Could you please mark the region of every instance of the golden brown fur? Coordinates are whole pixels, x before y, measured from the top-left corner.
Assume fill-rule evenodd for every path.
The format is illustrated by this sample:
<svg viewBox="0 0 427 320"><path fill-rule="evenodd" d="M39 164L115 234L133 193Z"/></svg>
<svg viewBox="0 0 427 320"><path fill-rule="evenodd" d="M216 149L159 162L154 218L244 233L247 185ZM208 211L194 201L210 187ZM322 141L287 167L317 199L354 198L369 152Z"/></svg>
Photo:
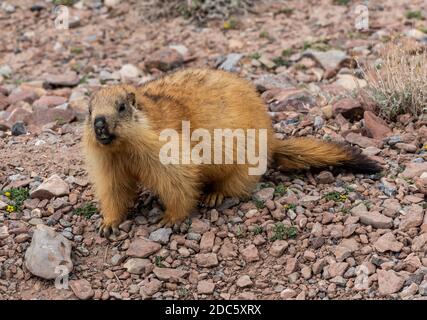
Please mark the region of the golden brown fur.
<svg viewBox="0 0 427 320"><path fill-rule="evenodd" d="M84 145L89 174L99 200L104 220L100 230L107 236L110 230L117 231L117 226L125 218L127 207L133 203L138 183L148 187L160 197L166 208L163 222L169 224L181 221L187 216L201 195L203 188L207 188L206 202L210 207L220 204L224 197L232 196L241 197L249 194L261 177L248 175L249 164L197 164L163 165L159 160L159 151L164 142L159 141L159 134L163 129L172 128L180 132L183 119L191 122L191 129L204 128L212 132L216 128L245 129L267 129L267 149L268 162L275 161L283 169L300 169L312 166L345 165L367 159L340 145L307 138L303 138L280 141L274 138L270 120L264 104L252 85L232 74L221 71L190 69L171 74L138 87L120 85L103 88L94 95L91 101L91 113L86 123L84 134ZM105 116L108 126L116 134L116 138L110 145L103 145L97 141L93 131L93 119L100 115ZM125 101L128 106L122 115L117 112L117 101ZM134 93L136 102L132 105L127 99L128 93Z"/></svg>

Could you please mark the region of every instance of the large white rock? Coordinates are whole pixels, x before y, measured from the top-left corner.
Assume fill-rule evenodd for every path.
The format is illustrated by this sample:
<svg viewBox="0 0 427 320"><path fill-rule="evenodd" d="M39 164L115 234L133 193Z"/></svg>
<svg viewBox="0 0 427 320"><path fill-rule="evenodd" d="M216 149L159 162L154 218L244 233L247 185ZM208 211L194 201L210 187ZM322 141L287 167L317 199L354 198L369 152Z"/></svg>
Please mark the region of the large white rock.
<svg viewBox="0 0 427 320"><path fill-rule="evenodd" d="M51 228L41 224L39 224L35 229L31 243L25 254L25 266L31 273L45 279L54 279L59 276L72 272L73 264L70 257L71 253L71 244L69 240L57 233Z"/></svg>

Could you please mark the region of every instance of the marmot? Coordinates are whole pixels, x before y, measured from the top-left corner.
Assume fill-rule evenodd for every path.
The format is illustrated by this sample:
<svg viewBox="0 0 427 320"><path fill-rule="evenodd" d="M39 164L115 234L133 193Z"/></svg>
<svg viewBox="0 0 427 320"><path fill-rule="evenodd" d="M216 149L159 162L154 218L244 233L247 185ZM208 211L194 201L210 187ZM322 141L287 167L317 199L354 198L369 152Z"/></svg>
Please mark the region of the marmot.
<svg viewBox="0 0 427 320"><path fill-rule="evenodd" d="M188 121L191 132L201 127L213 135L214 129L254 129L258 132L264 131L267 141L259 142L257 138L254 145L259 152L263 146L266 151L262 158L270 164L274 163L282 170L304 169L309 167L342 166L358 172L373 173L381 170L379 164L361 154L360 150L346 145L309 138L291 138L283 141L275 138L270 119L265 105L252 84L234 74L219 70L187 69L148 82L140 86L122 84L102 88L91 96L89 107L89 113L85 125L83 142L89 176L95 188L95 195L100 202L103 219L99 229L101 234L108 237L112 231L117 234L119 224L125 219L128 207L132 205L139 184L143 185L159 196L166 208L162 224L170 226L186 218L204 192L204 204L212 207L220 204L225 197L241 197L249 195L263 173L249 175L251 164L238 162L236 157L225 163L179 163L165 164L159 157L164 141L160 141L161 132L165 129L172 129L182 135L182 122ZM223 151L222 157L230 150L236 153L242 148L236 140ZM196 141L191 141L191 146L195 145Z"/></svg>

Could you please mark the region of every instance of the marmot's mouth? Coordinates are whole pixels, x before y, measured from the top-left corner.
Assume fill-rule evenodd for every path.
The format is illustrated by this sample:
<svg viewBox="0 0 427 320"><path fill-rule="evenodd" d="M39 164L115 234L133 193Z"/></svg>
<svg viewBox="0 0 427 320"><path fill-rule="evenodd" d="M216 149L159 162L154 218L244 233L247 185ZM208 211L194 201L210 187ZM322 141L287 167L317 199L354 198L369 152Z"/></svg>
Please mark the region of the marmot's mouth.
<svg viewBox="0 0 427 320"><path fill-rule="evenodd" d="M113 135L107 135L109 136L104 135L100 137L97 136L97 138L98 142L99 142L104 145L107 145L111 143L115 138L115 136Z"/></svg>

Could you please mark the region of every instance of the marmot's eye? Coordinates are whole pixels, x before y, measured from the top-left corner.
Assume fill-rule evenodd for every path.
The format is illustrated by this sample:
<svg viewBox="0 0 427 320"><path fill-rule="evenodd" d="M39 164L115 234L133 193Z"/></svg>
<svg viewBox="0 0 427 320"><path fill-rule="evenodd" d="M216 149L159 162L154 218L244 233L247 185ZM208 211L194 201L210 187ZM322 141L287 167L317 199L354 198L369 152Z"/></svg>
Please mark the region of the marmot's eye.
<svg viewBox="0 0 427 320"><path fill-rule="evenodd" d="M126 106L124 102L123 102L119 104L118 109L119 112L124 112L126 110Z"/></svg>

